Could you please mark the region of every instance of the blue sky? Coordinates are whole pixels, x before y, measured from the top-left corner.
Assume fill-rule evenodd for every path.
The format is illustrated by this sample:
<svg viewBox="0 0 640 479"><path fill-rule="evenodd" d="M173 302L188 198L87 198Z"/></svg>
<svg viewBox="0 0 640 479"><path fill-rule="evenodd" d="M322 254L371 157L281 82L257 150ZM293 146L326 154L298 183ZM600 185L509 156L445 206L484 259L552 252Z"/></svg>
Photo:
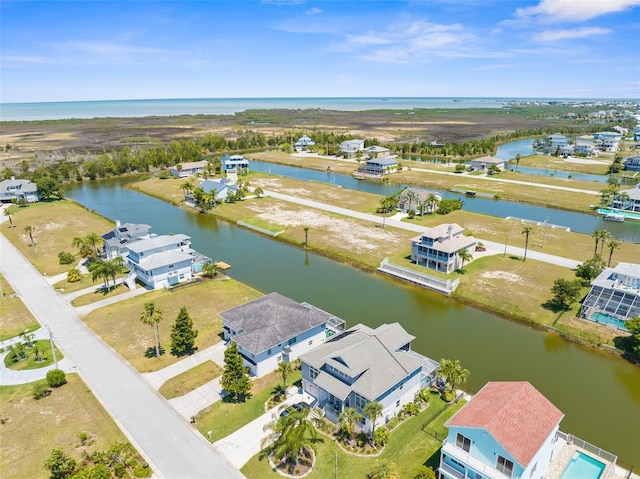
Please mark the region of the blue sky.
<svg viewBox="0 0 640 479"><path fill-rule="evenodd" d="M3 0L0 6L1 102L174 98L406 96L448 96L640 98L640 0L535 0L313 1L297 0L162 2L49 1L43 2Z"/></svg>

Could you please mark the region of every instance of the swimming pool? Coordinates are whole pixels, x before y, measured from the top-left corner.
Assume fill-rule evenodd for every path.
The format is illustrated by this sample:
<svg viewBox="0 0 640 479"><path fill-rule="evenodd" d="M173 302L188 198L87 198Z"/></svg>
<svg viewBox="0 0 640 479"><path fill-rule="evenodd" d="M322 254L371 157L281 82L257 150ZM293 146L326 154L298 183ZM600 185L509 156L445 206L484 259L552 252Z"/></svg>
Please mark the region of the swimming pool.
<svg viewBox="0 0 640 479"><path fill-rule="evenodd" d="M575 452L566 468L563 472L560 479L599 479L606 466L605 464L591 457L580 452Z"/></svg>
<svg viewBox="0 0 640 479"><path fill-rule="evenodd" d="M599 312L595 312L597 313L592 314L590 318L593 321L600 324L613 325L619 329L626 330L624 323L625 323L625 320L613 317L607 313Z"/></svg>

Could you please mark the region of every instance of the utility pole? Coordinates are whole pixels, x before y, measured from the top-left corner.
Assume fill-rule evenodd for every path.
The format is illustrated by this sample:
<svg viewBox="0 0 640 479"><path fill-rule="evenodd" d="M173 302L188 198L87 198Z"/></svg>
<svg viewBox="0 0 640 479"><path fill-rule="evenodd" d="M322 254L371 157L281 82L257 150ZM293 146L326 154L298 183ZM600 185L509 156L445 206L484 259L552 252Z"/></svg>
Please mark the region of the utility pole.
<svg viewBox="0 0 640 479"><path fill-rule="evenodd" d="M49 326L47 326L47 330L49 331L49 335L50 345L54 362L54 369L58 369L57 357L56 356L54 344L53 339L53 334Z"/></svg>
<svg viewBox="0 0 640 479"><path fill-rule="evenodd" d="M507 248L508 236L508 234L505 238L505 245L504 249L503 258L506 257Z"/></svg>
<svg viewBox="0 0 640 479"><path fill-rule="evenodd" d="M542 248L544 248L545 243L546 235L548 220L548 215L545 219L544 226L543 237L542 244Z"/></svg>

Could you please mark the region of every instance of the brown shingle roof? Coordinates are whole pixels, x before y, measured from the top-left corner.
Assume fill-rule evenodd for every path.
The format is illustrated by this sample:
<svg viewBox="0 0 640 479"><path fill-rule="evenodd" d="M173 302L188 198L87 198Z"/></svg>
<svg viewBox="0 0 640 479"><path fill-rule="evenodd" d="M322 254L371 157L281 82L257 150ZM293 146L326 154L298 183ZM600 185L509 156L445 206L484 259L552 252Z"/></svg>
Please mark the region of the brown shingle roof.
<svg viewBox="0 0 640 479"><path fill-rule="evenodd" d="M449 427L483 428L503 446L522 467L526 468L544 442L558 425L564 416L560 410L528 382L489 382L457 413L445 425Z"/></svg>

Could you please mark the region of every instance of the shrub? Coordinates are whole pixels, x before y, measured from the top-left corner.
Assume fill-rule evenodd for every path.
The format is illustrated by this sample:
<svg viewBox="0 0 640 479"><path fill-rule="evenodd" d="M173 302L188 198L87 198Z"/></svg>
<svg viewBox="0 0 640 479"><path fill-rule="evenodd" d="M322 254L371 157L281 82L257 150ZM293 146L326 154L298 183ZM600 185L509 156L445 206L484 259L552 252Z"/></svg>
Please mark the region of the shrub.
<svg viewBox="0 0 640 479"><path fill-rule="evenodd" d="M454 400L456 396L456 392L454 389L448 388L450 389L446 389L442 392L441 397L445 402L450 402Z"/></svg>
<svg viewBox="0 0 640 479"><path fill-rule="evenodd" d="M453 170L457 173L461 173L465 171L466 170L466 166L464 164L458 163L457 165L456 163L455 170Z"/></svg>
<svg viewBox="0 0 640 479"><path fill-rule="evenodd" d="M420 411L420 405L415 402L411 402L404 405L402 411L405 415L406 414L410 416L414 416L417 415Z"/></svg>
<svg viewBox="0 0 640 479"><path fill-rule="evenodd" d="M436 479L436 475L434 470L430 467L428 467L424 465L421 465L417 470L413 476L413 479Z"/></svg>
<svg viewBox="0 0 640 479"><path fill-rule="evenodd" d="M415 210L412 209L408 211L408 217L409 219L413 219L414 218L416 214Z"/></svg>
<svg viewBox="0 0 640 479"><path fill-rule="evenodd" d="M47 372L46 379L50 387L55 388L59 387L67 383L66 376L63 370L58 369L54 369Z"/></svg>
<svg viewBox="0 0 640 479"><path fill-rule="evenodd" d="M67 282L68 282L72 283L80 281L82 278L82 276L79 270L75 268L74 268L70 270L69 269L67 276Z"/></svg>
<svg viewBox="0 0 640 479"><path fill-rule="evenodd" d="M58 253L59 263L63 265L73 264L75 258L73 254L63 251L62 251Z"/></svg>
<svg viewBox="0 0 640 479"><path fill-rule="evenodd" d="M33 387L33 399L38 400L44 397L49 395L51 392L47 385L43 384L39 384Z"/></svg>
<svg viewBox="0 0 640 479"><path fill-rule="evenodd" d="M147 465L143 465L139 464L133 469L133 473L135 477L140 478L150 477L152 470Z"/></svg>
<svg viewBox="0 0 640 479"><path fill-rule="evenodd" d="M384 446L388 441L390 436L389 428L388 430L386 427L381 427L376 429L374 434L375 444L380 446Z"/></svg>

